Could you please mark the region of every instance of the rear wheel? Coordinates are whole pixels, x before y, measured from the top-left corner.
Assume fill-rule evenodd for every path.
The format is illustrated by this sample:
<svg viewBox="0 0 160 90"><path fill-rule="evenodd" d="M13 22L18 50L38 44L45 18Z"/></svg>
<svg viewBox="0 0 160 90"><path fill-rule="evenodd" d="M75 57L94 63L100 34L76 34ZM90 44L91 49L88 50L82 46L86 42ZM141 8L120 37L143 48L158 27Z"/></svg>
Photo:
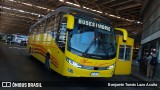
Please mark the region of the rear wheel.
<svg viewBox="0 0 160 90"><path fill-rule="evenodd" d="M50 55L48 54L46 54L45 61L45 67L47 71L50 71Z"/></svg>

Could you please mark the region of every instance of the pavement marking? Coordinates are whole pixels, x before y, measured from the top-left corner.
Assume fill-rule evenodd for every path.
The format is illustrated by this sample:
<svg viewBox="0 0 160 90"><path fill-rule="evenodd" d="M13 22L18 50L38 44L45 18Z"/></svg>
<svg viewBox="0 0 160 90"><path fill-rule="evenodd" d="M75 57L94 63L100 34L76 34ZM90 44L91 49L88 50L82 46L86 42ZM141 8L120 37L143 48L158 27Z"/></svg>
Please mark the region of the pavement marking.
<svg viewBox="0 0 160 90"><path fill-rule="evenodd" d="M19 48L17 47L12 47L15 48Z"/></svg>
<svg viewBox="0 0 160 90"><path fill-rule="evenodd" d="M11 48L19 48L17 47L8 47Z"/></svg>
<svg viewBox="0 0 160 90"><path fill-rule="evenodd" d="M27 49L25 48L20 48L23 49Z"/></svg>
<svg viewBox="0 0 160 90"><path fill-rule="evenodd" d="M23 48L15 47L7 47L10 48L21 49L25 49L27 48Z"/></svg>

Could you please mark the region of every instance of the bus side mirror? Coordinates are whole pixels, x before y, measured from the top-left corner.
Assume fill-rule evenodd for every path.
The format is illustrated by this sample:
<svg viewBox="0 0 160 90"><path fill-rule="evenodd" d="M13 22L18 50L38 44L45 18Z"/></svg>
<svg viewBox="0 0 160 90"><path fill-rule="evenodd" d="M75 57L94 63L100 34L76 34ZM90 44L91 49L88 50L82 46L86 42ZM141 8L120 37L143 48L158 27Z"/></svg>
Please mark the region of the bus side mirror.
<svg viewBox="0 0 160 90"><path fill-rule="evenodd" d="M74 16L70 15L71 14L67 14L63 16L67 18L67 24L66 28L69 30L72 30L74 27Z"/></svg>
<svg viewBox="0 0 160 90"><path fill-rule="evenodd" d="M128 35L128 34L127 30L120 28L115 28L115 30L122 31L123 33L123 40L126 41L127 41Z"/></svg>

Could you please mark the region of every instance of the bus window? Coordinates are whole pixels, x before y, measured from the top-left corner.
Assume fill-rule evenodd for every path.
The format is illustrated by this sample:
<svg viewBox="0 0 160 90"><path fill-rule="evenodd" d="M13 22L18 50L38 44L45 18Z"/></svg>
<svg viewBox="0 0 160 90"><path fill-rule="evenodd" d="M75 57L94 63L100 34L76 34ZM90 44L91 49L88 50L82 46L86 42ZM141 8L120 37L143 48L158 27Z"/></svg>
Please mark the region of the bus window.
<svg viewBox="0 0 160 90"><path fill-rule="evenodd" d="M64 53L65 48L66 38L66 30L67 20L65 16L63 19L62 17L62 20L58 34L58 36L57 40L56 40L59 46Z"/></svg>
<svg viewBox="0 0 160 90"><path fill-rule="evenodd" d="M119 48L119 55L118 59L120 59L124 60L124 55L125 49L125 45L120 45Z"/></svg>
<svg viewBox="0 0 160 90"><path fill-rule="evenodd" d="M33 35L36 35L38 32L38 27L35 27L33 30Z"/></svg>
<svg viewBox="0 0 160 90"><path fill-rule="evenodd" d="M59 27L60 15L57 14L53 16L49 18L48 17L47 24L46 33L50 34L55 40L57 33Z"/></svg>
<svg viewBox="0 0 160 90"><path fill-rule="evenodd" d="M44 31L45 23L43 22L39 25L38 32L40 34L44 33Z"/></svg>
<svg viewBox="0 0 160 90"><path fill-rule="evenodd" d="M32 35L33 34L33 30L34 29L30 28L29 33L29 35Z"/></svg>
<svg viewBox="0 0 160 90"><path fill-rule="evenodd" d="M30 29L30 34L33 35L37 34L38 32L38 28L36 27Z"/></svg>
<svg viewBox="0 0 160 90"><path fill-rule="evenodd" d="M73 30L69 32L68 39L68 50L75 54L79 55L80 56L95 59L110 59L114 57L116 55L115 52L116 47L115 40L114 31L113 33L112 29L108 30L104 30L104 29L92 26L87 24L86 25L83 23L82 25L82 22L88 22L96 24L95 23L97 22L93 20L87 20L77 17L75 17L75 21L74 28ZM109 28L111 28L110 26L102 23L101 24Z"/></svg>
<svg viewBox="0 0 160 90"><path fill-rule="evenodd" d="M119 50L119 55L118 59L125 60L130 60L131 55L131 51L132 47L128 45L120 45Z"/></svg>
<svg viewBox="0 0 160 90"><path fill-rule="evenodd" d="M132 47L128 45L126 47L125 60L130 60Z"/></svg>

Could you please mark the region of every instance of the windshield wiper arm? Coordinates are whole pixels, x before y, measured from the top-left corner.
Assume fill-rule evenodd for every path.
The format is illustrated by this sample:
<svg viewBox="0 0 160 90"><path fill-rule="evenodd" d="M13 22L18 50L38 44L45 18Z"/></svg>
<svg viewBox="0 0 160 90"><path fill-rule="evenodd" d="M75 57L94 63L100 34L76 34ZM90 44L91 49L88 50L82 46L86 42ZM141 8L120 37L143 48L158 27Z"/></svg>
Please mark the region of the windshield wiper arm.
<svg viewBox="0 0 160 90"><path fill-rule="evenodd" d="M90 44L82 55L85 56L86 54L90 49L94 42L94 39Z"/></svg>

